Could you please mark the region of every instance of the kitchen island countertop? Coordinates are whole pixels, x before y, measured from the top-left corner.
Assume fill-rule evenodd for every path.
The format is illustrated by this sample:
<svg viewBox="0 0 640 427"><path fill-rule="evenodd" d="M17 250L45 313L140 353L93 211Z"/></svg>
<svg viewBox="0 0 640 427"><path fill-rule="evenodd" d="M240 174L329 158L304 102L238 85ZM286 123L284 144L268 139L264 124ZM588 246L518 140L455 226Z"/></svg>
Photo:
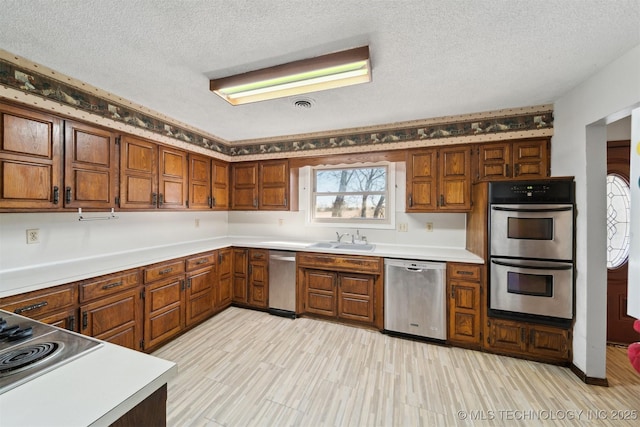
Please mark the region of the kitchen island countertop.
<svg viewBox="0 0 640 427"><path fill-rule="evenodd" d="M181 257L232 246L297 251L399 258L415 260L474 263L480 264L484 262L482 258L462 248L410 245L380 244L372 243L376 245L373 251L362 251L343 249L321 249L308 247L315 241L307 241L291 239L279 239L275 237L250 237L228 236L175 244L69 260L68 261L33 265L25 267L0 271L0 298L73 282Z"/></svg>
<svg viewBox="0 0 640 427"><path fill-rule="evenodd" d="M173 378L177 373L177 365L172 362L105 342L103 346L0 395L0 423L3 427L16 426L109 426Z"/></svg>

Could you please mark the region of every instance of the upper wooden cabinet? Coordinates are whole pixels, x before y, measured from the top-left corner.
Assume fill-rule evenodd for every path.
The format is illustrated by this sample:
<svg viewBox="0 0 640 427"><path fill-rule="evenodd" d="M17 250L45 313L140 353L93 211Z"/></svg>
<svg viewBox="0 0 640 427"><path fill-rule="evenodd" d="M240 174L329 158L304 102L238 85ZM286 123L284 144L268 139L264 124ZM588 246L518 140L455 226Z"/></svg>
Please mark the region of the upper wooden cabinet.
<svg viewBox="0 0 640 427"><path fill-rule="evenodd" d="M549 138L480 144L476 149L477 160L473 165L477 169L474 175L477 181L488 181L508 179L532 179L548 177L550 173L550 155Z"/></svg>
<svg viewBox="0 0 640 427"><path fill-rule="evenodd" d="M236 210L289 210L289 189L290 183L289 166L287 160L275 160L273 161L237 163L232 165L232 202L231 209Z"/></svg>
<svg viewBox="0 0 640 427"><path fill-rule="evenodd" d="M72 121L65 121L64 125L65 133L65 139L64 206L74 208L117 208L118 184L118 164L116 146L116 135L112 132Z"/></svg>
<svg viewBox="0 0 640 427"><path fill-rule="evenodd" d="M208 209L211 204L211 187L212 183L211 176L211 159L205 156L193 155L189 155L189 207L193 209Z"/></svg>
<svg viewBox="0 0 640 427"><path fill-rule="evenodd" d="M276 161L267 161L259 163L259 209L264 210L285 210L289 209L288 201L289 197L289 168L288 161L278 160Z"/></svg>
<svg viewBox="0 0 640 427"><path fill-rule="evenodd" d="M212 173L211 176L211 191L212 195L211 204L211 208L215 210L228 210L230 206L229 203L229 171L230 169L229 164L221 161L213 160L211 162Z"/></svg>
<svg viewBox="0 0 640 427"><path fill-rule="evenodd" d="M0 209L57 209L63 207L62 140L62 120L53 116L16 107L0 104Z"/></svg>
<svg viewBox="0 0 640 427"><path fill-rule="evenodd" d="M467 146L455 146L451 147L411 150L407 152L406 207L406 212L422 212L445 211L461 212L470 210L471 206L470 190L471 182L471 149Z"/></svg>
<svg viewBox="0 0 640 427"><path fill-rule="evenodd" d="M120 162L121 160L120 175L120 207L131 209L182 209L187 207L188 181L188 171L187 153L181 150L160 146L148 141L128 136L122 138Z"/></svg>

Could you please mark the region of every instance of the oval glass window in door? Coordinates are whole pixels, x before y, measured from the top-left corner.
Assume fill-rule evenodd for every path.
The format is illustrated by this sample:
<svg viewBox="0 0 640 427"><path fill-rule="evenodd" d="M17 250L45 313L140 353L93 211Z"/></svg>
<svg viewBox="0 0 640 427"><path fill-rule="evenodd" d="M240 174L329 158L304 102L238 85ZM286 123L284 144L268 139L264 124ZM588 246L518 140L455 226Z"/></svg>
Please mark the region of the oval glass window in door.
<svg viewBox="0 0 640 427"><path fill-rule="evenodd" d="M630 236L630 190L629 185L625 179L621 176L616 174L609 174L607 177L607 268L612 269L618 268L626 262L629 256Z"/></svg>

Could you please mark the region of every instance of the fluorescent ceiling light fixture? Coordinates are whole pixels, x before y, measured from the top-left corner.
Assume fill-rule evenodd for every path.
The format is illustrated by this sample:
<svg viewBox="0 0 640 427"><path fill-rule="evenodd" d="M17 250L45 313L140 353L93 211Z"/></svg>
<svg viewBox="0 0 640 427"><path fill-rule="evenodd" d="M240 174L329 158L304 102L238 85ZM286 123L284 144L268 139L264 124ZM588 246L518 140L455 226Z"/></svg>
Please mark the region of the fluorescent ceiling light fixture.
<svg viewBox="0 0 640 427"><path fill-rule="evenodd" d="M236 105L309 93L363 83L371 82L371 71L368 46L348 50L271 67L223 78L210 80L210 90L217 94L231 104Z"/></svg>

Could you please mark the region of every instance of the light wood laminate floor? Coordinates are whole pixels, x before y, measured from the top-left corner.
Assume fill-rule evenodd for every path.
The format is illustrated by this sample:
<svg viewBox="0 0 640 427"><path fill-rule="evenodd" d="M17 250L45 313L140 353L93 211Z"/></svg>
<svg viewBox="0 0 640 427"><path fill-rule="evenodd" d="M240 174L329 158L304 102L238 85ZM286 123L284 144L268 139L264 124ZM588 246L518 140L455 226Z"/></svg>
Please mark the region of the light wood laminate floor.
<svg viewBox="0 0 640 427"><path fill-rule="evenodd" d="M156 351L153 355L178 362L179 375L168 384L168 426L422 426L469 425L640 425L640 401L640 377L626 361L626 348L608 347L608 387L589 386L583 383L567 368L468 350L396 338L374 331L306 318L286 319L255 311L231 307ZM616 416L636 419L624 421L614 420Z"/></svg>

